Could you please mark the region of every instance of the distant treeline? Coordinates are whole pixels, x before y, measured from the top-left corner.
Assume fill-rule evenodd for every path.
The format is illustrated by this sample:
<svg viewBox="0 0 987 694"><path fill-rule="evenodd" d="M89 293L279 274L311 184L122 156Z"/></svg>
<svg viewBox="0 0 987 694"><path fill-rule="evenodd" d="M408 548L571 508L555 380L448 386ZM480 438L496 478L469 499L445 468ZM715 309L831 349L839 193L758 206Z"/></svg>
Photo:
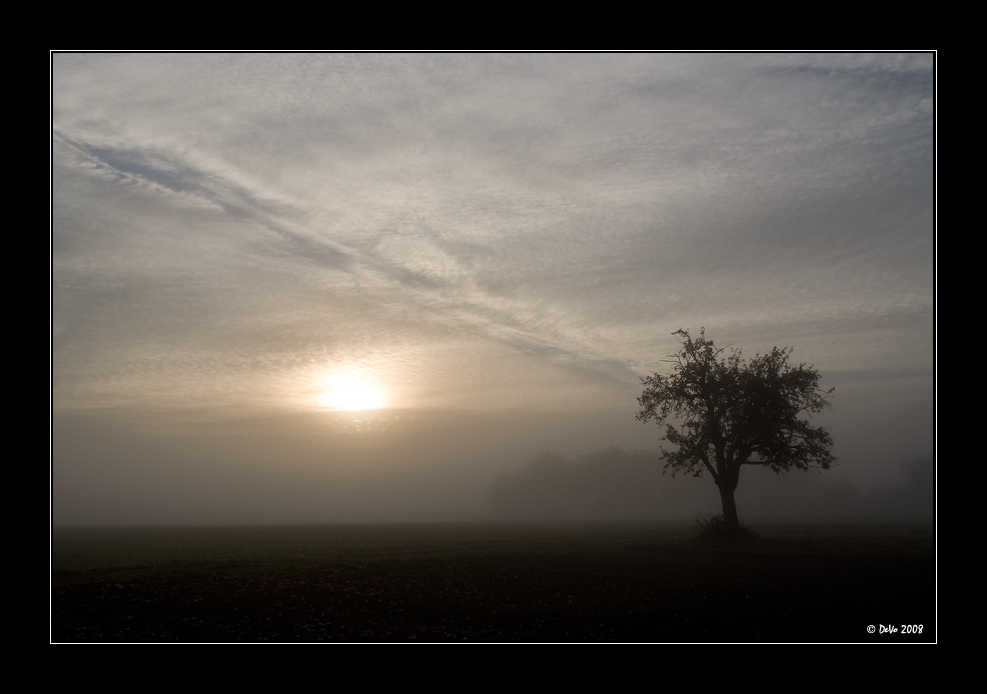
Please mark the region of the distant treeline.
<svg viewBox="0 0 987 694"><path fill-rule="evenodd" d="M711 479L663 475L663 463L659 452L611 448L573 458L545 451L515 473L502 475L490 485L486 495L495 516L504 519L694 519L698 513L709 515L721 512L717 491ZM900 464L898 474L879 487L865 490L827 473L797 472L779 476L766 469L752 467L743 469L737 495L742 519L899 519L932 520L934 512L935 459L931 454Z"/></svg>
<svg viewBox="0 0 987 694"><path fill-rule="evenodd" d="M572 459L550 451L542 453L517 472L500 476L490 487L487 496L497 516L523 519L588 518L651 518L690 517L709 504L706 498L715 493L709 480L663 477L663 463L658 452L637 450L627 451L614 447Z"/></svg>

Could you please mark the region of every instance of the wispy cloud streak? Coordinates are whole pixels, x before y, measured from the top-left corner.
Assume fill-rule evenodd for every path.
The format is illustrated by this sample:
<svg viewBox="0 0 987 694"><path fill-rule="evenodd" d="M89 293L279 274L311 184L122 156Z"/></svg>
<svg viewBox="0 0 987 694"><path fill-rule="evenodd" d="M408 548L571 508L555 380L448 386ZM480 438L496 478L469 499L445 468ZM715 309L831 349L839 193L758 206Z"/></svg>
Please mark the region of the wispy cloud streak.
<svg viewBox="0 0 987 694"><path fill-rule="evenodd" d="M208 353L261 352L275 363L418 361L454 348L469 363L494 363L529 383L578 367L590 371L611 363L597 373L627 386L660 355L674 328L705 326L759 348L800 340L837 365L847 358L857 369L888 356L884 341L896 341L895 369L928 357L921 340L932 323L932 62L923 55L336 56L92 56L64 54L54 60L55 324L91 326L59 334L56 368L65 384L127 361L147 361L150 316L171 328L159 338L175 358L206 366ZM841 357L840 337L875 332L866 322L882 325L879 338L845 338L862 344ZM138 295L144 310L131 324L112 320L113 311L129 314ZM444 369L428 379L450 387L467 376ZM80 370L72 354L90 354L92 371ZM204 380L230 379L225 371Z"/></svg>

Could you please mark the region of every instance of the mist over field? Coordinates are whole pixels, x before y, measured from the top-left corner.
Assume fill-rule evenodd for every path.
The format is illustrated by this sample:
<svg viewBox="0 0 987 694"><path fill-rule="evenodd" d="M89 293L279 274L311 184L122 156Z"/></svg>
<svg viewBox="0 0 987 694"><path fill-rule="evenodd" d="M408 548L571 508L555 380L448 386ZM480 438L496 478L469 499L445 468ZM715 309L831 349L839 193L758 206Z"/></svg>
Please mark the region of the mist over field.
<svg viewBox="0 0 987 694"><path fill-rule="evenodd" d="M580 519L654 519L692 522L698 513L719 514L719 497L710 477L663 476L655 426L644 426L622 410L566 413L393 416L332 417L321 413L217 423L185 420L161 430L161 418L100 417L92 414L56 417L53 440L53 511L56 524L232 524ZM743 470L737 495L742 520L932 520L934 508L934 457L909 457L909 447L923 432L913 430L912 437L883 452L860 446L867 458L844 454L834 470L777 474L753 467ZM887 474L869 484L851 468L879 462ZM846 429L864 441L875 431ZM927 413L904 411L918 421ZM605 441L627 448L599 448Z"/></svg>
<svg viewBox="0 0 987 694"><path fill-rule="evenodd" d="M330 54L168 54L52 53L51 392L51 512L53 525L207 525L571 519L656 519L688 522L720 511L712 479L662 475L660 428L635 421L644 375L668 372L681 327L753 356L777 345L820 372L822 389L835 388L830 409L812 419L832 434L838 465L825 472L777 474L745 466L736 493L741 521L931 520L935 512L935 55L930 53Z"/></svg>

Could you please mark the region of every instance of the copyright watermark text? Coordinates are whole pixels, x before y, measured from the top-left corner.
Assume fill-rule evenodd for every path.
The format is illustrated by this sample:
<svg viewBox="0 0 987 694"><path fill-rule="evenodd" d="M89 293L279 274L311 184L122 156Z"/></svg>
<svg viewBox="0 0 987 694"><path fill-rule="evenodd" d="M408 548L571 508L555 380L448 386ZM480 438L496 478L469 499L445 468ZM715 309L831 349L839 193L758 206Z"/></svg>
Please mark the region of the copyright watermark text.
<svg viewBox="0 0 987 694"><path fill-rule="evenodd" d="M886 625L867 625L867 633L872 634L876 633L883 634L921 634L923 630L923 624L905 624L897 625L890 624Z"/></svg>

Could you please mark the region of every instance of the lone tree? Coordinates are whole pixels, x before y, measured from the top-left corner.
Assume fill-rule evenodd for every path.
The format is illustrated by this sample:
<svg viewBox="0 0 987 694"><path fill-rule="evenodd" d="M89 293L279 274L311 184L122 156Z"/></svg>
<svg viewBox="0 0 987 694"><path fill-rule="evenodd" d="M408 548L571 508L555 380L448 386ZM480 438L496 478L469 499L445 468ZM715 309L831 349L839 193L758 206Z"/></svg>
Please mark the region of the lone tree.
<svg viewBox="0 0 987 694"><path fill-rule="evenodd" d="M742 465L767 466L777 473L790 470L827 469L837 461L831 453L832 437L824 428L811 426L800 414L810 415L829 407L829 397L833 390L823 391L818 386L820 373L802 363L795 368L787 363L791 348L776 348L745 363L739 350L732 350L730 355L721 357L724 351L705 338L704 328L695 340L687 330L676 330L682 344L681 352L669 355L674 373L666 376L656 373L641 379L645 389L638 401L642 408L636 419L645 422L652 420L667 429L661 438L677 446L677 450L662 450L666 471L690 473L697 478L708 471L718 487L722 503L724 529L730 534L739 534L740 528L734 496Z"/></svg>

